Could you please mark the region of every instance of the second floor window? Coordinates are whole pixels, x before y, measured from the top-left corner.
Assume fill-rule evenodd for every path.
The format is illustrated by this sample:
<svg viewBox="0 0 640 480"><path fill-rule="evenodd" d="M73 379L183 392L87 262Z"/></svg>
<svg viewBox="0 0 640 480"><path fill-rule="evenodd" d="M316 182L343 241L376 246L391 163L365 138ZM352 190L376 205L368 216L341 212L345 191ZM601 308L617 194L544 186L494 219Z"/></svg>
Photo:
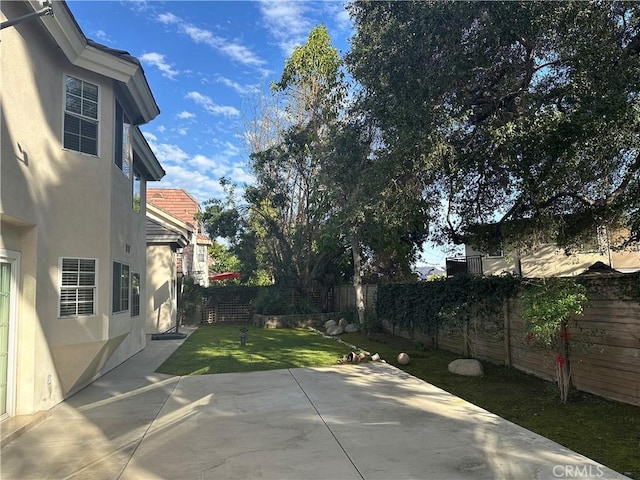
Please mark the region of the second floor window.
<svg viewBox="0 0 640 480"><path fill-rule="evenodd" d="M133 189L133 205L132 205L134 212L139 213L141 210L141 197L142 189L141 176L139 172L134 168Z"/></svg>
<svg viewBox="0 0 640 480"><path fill-rule="evenodd" d="M131 171L131 127L130 122L120 103L116 101L115 116L115 143L114 147L115 157L115 163L128 178Z"/></svg>
<svg viewBox="0 0 640 480"><path fill-rule="evenodd" d="M203 245L199 245L198 247L197 254L197 259L199 263L204 263L206 260L207 251L207 247Z"/></svg>
<svg viewBox="0 0 640 480"><path fill-rule="evenodd" d="M65 101L63 147L67 149L93 155L98 155L98 86L71 76L65 76Z"/></svg>

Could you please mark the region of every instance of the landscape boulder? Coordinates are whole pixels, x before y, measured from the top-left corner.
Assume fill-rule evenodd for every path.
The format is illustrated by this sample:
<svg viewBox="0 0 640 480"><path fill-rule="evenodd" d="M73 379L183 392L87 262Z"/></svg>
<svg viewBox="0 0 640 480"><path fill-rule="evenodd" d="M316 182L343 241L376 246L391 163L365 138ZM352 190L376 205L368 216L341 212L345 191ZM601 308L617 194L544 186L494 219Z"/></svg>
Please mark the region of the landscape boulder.
<svg viewBox="0 0 640 480"><path fill-rule="evenodd" d="M483 376L483 369L482 365L478 360L472 359L458 359L451 362L448 366L448 371L454 374L466 376Z"/></svg>
<svg viewBox="0 0 640 480"><path fill-rule="evenodd" d="M343 328L339 326L334 326L333 327L329 327L326 331L327 335L334 336L340 335L340 334L344 333L344 328Z"/></svg>
<svg viewBox="0 0 640 480"><path fill-rule="evenodd" d="M334 320L329 320L324 323L324 327L327 331L330 328L335 327L337 326L337 322Z"/></svg>
<svg viewBox="0 0 640 480"><path fill-rule="evenodd" d="M347 333L354 333L359 331L359 327L357 324L353 323L349 324L348 324L344 327L344 331Z"/></svg>

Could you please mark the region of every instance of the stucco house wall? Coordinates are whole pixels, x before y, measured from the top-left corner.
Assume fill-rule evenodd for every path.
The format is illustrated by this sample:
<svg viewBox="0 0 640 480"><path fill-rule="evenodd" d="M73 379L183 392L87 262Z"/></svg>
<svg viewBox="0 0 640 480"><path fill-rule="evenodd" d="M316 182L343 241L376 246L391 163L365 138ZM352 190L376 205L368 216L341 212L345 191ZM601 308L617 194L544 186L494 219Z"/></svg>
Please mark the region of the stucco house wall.
<svg viewBox="0 0 640 480"><path fill-rule="evenodd" d="M539 278L557 276L569 276L581 274L596 262L601 262L623 272L630 272L640 270L640 251L631 248L624 250L611 250L605 247L596 252L566 252L554 245L544 244L537 247L534 251L523 254L519 257L521 268L522 276L526 277ZM485 252L481 252L466 244L465 253L466 257L482 256L482 269L484 275L498 275L504 273L516 273L516 255L507 248L503 256L488 256Z"/></svg>
<svg viewBox="0 0 640 480"><path fill-rule="evenodd" d="M146 329L147 333L162 333L176 325L177 306L176 283L177 278L176 263L176 255L169 244L164 245L148 245L147 250L148 276L147 287L150 293L147 297L147 320Z"/></svg>
<svg viewBox="0 0 640 480"><path fill-rule="evenodd" d="M0 44L1 158L0 185L0 256L11 259L15 282L12 286L16 301L11 304L8 400L8 416L27 414L48 409L145 347L145 301L139 315L132 315L131 302L128 311L112 313L113 261L121 262L140 275L143 289L146 275L145 211L133 211L133 176L127 177L114 162L114 107L116 98L131 112L143 111L135 121L142 124L159 113L149 90L142 90L126 98L117 92L116 85L124 91L136 82L148 88L139 65L88 44L65 3L54 2L54 16L31 20L3 30ZM62 145L66 74L99 86L98 155L90 155L66 149ZM95 314L84 316L60 316L61 258L96 259ZM16 2L1 3L1 20L13 19L41 8L40 2ZM151 158L151 164L139 165L143 178L157 181L164 173L150 150L141 152L142 158ZM87 52L101 65L99 73L90 68ZM151 105L128 104L141 99Z"/></svg>
<svg viewBox="0 0 640 480"><path fill-rule="evenodd" d="M146 333L151 334L165 332L176 325L177 315L177 301L179 284L178 261L178 250L183 249L191 236L190 226L166 212L152 205L147 205L146 253L147 259L146 303L147 301Z"/></svg>

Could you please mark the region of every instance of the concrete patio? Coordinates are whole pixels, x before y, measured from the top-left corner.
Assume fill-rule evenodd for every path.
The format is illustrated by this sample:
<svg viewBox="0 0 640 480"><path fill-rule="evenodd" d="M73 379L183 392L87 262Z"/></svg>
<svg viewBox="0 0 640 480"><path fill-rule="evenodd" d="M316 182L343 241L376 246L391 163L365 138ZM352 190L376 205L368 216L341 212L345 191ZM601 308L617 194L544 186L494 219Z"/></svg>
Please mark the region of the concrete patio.
<svg viewBox="0 0 640 480"><path fill-rule="evenodd" d="M594 478L622 480L626 477L538 435L509 422L387 364L373 363L322 368L178 377L153 372L183 341L149 341L146 349L55 408L40 423L8 443L1 451L1 478L6 479L359 479L510 479Z"/></svg>

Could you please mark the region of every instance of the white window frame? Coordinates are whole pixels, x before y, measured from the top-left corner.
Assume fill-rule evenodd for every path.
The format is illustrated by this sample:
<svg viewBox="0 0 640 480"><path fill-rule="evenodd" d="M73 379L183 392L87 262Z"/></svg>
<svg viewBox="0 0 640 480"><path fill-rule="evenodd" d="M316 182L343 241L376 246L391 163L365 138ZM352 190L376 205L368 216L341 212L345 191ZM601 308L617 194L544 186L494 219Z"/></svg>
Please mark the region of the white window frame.
<svg viewBox="0 0 640 480"><path fill-rule="evenodd" d="M130 273L130 281L131 299L130 304L132 317L140 315L140 311L141 289L141 277L139 273ZM134 278L137 278L138 282L137 289L137 294L135 291ZM133 300L137 299L137 303Z"/></svg>
<svg viewBox="0 0 640 480"><path fill-rule="evenodd" d="M101 111L100 107L101 99L101 89L99 85L70 74L65 74L63 77L63 103L64 101L62 112L62 146L64 150L72 151L84 155L99 157L100 151L100 145L99 141L100 137L100 125ZM96 110L96 118L84 115L81 113L74 112L67 110L67 78L71 78L82 82L92 86L96 87L97 91ZM96 145L95 153L84 152L79 149L77 150L65 145L65 141L66 125L65 118L67 114L85 122L95 123L96 131L95 141Z"/></svg>
<svg viewBox="0 0 640 480"><path fill-rule="evenodd" d="M114 106L114 162L126 177L130 178L133 168L132 126L131 122L121 102L116 99ZM119 141L122 145L117 145ZM121 116L119 115L121 109Z"/></svg>
<svg viewBox="0 0 640 480"><path fill-rule="evenodd" d="M114 260L112 263L112 314L118 314L130 311L131 278L131 269L128 264ZM120 266L119 271L120 278L122 278L122 268L123 266L127 267L127 276L126 295L123 295L123 289L122 282L119 282L118 289L118 296L119 304L117 310L115 304L116 300L115 296L116 290L115 280L116 282L115 267L116 263ZM126 301L126 305L124 305L124 301Z"/></svg>
<svg viewBox="0 0 640 480"><path fill-rule="evenodd" d="M59 287L58 302L58 318L65 318L90 317L96 315L98 310L98 283L99 263L97 258L77 257L60 257L58 263L58 283ZM63 264L64 260L90 261L94 261L94 278L93 285L81 285L79 281L76 285L63 285L63 275L64 277ZM63 291L68 291L76 289L76 292L81 289L92 289L93 293L93 301L91 302L93 306L92 313L86 313L78 314L78 305L81 303L76 297L76 314L62 314L62 300ZM81 302L85 303L89 302Z"/></svg>
<svg viewBox="0 0 640 480"><path fill-rule="evenodd" d="M201 245L197 245L197 251L196 253L197 257L197 262L200 264L205 263L207 259L207 254L208 254L207 250L207 246L205 245L199 244Z"/></svg>
<svg viewBox="0 0 640 480"><path fill-rule="evenodd" d="M17 368L17 334L19 327L19 292L21 275L20 271L21 253L15 251L0 249L0 260L4 263L9 263L11 268L10 304L9 309L10 313L9 322L7 381L6 413L2 420L15 414L16 404L16 394L17 390L16 386L17 378L16 372Z"/></svg>
<svg viewBox="0 0 640 480"><path fill-rule="evenodd" d="M142 202L143 196L143 184L142 175L135 167L135 162L134 164L133 172L132 201L132 208L135 213L141 213L143 210L143 206ZM136 196L138 200L137 209L136 208Z"/></svg>

